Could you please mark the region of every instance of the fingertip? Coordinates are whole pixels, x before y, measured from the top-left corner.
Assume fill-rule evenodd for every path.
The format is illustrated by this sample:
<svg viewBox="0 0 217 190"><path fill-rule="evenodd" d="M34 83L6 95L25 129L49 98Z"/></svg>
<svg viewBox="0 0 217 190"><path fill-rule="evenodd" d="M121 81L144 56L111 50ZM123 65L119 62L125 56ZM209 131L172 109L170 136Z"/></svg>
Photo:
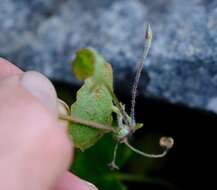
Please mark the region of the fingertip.
<svg viewBox="0 0 217 190"><path fill-rule="evenodd" d="M67 172L58 180L57 185L56 185L54 190L78 190L76 189L83 190L98 190L95 185L94 185L91 183L81 179L75 175L69 172Z"/></svg>
<svg viewBox="0 0 217 190"><path fill-rule="evenodd" d="M23 72L23 71L13 64L7 60L3 58L0 57L0 79L8 77L13 75L22 74Z"/></svg>
<svg viewBox="0 0 217 190"><path fill-rule="evenodd" d="M47 77L40 73L35 71L28 71L23 74L20 81L23 87L35 97L44 105L51 111L56 115L58 114L58 108L57 94L55 88L52 83Z"/></svg>

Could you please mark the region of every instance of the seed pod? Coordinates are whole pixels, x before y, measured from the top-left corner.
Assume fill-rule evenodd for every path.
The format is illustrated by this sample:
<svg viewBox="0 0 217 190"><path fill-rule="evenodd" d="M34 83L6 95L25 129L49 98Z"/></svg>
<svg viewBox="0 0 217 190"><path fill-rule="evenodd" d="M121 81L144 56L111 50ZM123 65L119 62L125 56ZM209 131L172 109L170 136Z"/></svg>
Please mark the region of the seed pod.
<svg viewBox="0 0 217 190"><path fill-rule="evenodd" d="M174 142L173 138L169 137L164 137L160 138L160 146L166 149L171 149L173 147L174 143Z"/></svg>

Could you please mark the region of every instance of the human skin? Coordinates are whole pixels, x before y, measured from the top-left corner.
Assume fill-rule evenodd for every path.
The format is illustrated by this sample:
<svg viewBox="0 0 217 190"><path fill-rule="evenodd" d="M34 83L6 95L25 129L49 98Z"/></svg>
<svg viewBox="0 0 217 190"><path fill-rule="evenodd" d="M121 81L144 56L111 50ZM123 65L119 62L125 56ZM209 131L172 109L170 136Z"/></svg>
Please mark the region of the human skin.
<svg viewBox="0 0 217 190"><path fill-rule="evenodd" d="M0 58L0 189L17 190L96 190L96 187L89 183L68 172L67 170L72 161L73 155L73 146L67 135L66 128L66 123L58 121L58 113L62 108L58 101L55 90L50 81L42 75L36 72L24 72L9 62Z"/></svg>

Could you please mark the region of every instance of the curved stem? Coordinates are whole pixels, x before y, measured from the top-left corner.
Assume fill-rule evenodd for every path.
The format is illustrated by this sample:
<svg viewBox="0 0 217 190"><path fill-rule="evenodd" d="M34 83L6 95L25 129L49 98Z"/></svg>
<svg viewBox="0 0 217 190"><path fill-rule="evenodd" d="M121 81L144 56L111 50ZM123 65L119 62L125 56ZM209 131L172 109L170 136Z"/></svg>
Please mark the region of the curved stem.
<svg viewBox="0 0 217 190"><path fill-rule="evenodd" d="M129 144L128 140L126 140L122 141L126 144L125 145L129 147L130 149L136 153L141 155L145 157L154 158L159 158L163 157L167 154L168 150L169 149L165 149L161 154L149 154L141 151L135 148L131 145Z"/></svg>
<svg viewBox="0 0 217 190"><path fill-rule="evenodd" d="M68 116L61 114L59 115L59 119L68 121L73 123L85 125L93 128L99 129L110 132L116 132L116 129L110 126L105 126L107 125L100 124L96 122L85 120L81 119L77 117Z"/></svg>

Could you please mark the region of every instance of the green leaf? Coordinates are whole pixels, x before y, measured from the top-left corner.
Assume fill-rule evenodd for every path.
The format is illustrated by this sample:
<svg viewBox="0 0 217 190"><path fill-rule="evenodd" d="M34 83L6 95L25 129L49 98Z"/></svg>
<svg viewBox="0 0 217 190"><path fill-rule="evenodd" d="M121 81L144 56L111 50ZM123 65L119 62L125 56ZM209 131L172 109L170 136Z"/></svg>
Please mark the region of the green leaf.
<svg viewBox="0 0 217 190"><path fill-rule="evenodd" d="M108 163L112 162L111 161L113 156L113 152L115 144L114 139L113 141L112 135L108 134L106 134L104 138L100 139L95 145L84 152L78 151L77 150L75 160L72 166L71 171L83 179L84 179L91 182L96 185L99 189L106 190L125 190L127 189L125 185L118 179L115 177L116 172L111 171L108 166ZM132 155L132 153L126 146L122 145L120 145L117 158L117 164L122 167L127 163Z"/></svg>
<svg viewBox="0 0 217 190"><path fill-rule="evenodd" d="M84 84L78 92L77 91L76 102L72 104L71 109L72 117L75 116L79 118L92 121L97 122L102 124L111 125L112 119L112 98L110 94L104 85L100 84L96 81L106 81L113 90L113 80L112 69L110 65L106 63L103 57L91 49L82 49L77 53L81 60L85 60L87 62L83 65L94 64L94 71L93 75L86 79ZM78 124L71 123L69 126L69 133L73 140L76 147L84 150L88 148L94 144L104 135L105 131ZM89 56L94 59L88 59L82 57L86 57L88 51ZM82 66L80 68L82 71ZM83 74L80 75L84 76ZM94 60L94 62L91 61Z"/></svg>
<svg viewBox="0 0 217 190"><path fill-rule="evenodd" d="M78 80L82 80L86 79L94 74L94 67L95 57L91 50L84 48L86 49L81 49L76 53L76 57L72 63L72 69L75 75Z"/></svg>

